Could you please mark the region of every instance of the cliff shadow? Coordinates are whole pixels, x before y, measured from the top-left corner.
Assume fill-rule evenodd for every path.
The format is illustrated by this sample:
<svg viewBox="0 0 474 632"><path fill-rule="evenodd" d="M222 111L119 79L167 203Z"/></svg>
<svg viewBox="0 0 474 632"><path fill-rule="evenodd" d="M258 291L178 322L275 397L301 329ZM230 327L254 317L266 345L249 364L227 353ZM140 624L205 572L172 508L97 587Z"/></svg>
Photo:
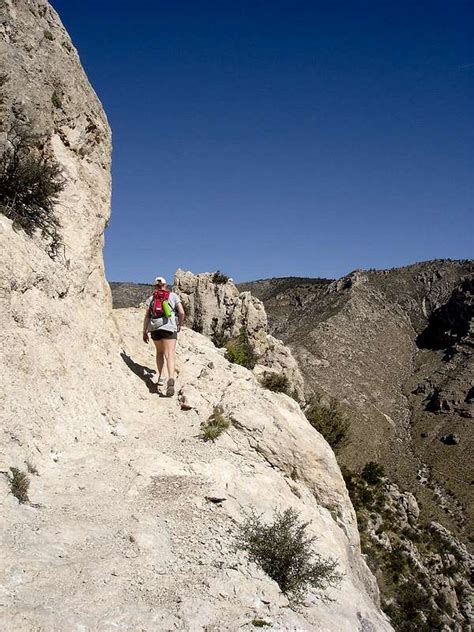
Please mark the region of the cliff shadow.
<svg viewBox="0 0 474 632"><path fill-rule="evenodd" d="M142 380L146 385L150 393L157 394L157 384L153 382L152 378L156 371L156 370L139 364L134 361L123 349L120 355L122 359L130 370Z"/></svg>

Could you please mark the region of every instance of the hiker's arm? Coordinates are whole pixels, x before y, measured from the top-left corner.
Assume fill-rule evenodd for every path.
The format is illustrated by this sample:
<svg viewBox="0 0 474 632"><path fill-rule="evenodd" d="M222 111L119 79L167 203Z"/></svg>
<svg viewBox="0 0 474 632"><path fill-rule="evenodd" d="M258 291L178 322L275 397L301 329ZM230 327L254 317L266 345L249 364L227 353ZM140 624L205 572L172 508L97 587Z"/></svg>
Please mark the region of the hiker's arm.
<svg viewBox="0 0 474 632"><path fill-rule="evenodd" d="M148 332L148 325L150 320L149 309L150 308L147 308L145 316L143 323L143 341L147 344L149 339Z"/></svg>
<svg viewBox="0 0 474 632"><path fill-rule="evenodd" d="M178 323L179 329L181 329L184 321L185 319L185 314L184 309L181 303L177 304L176 309L178 313Z"/></svg>

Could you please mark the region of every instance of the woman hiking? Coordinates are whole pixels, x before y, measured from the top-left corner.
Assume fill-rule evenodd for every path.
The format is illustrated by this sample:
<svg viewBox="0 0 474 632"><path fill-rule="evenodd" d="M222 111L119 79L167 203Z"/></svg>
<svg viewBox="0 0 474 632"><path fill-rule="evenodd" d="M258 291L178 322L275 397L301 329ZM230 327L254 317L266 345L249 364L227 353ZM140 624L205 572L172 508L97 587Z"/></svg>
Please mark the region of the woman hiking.
<svg viewBox="0 0 474 632"><path fill-rule="evenodd" d="M148 344L149 336L149 331L156 348L156 360L158 372L158 388L164 386L165 380L163 373L165 358L168 376L167 383L166 396L170 397L174 395L175 389L175 354L177 338L177 334L180 330L185 318L185 313L179 296L167 289L166 280L162 277L157 277L154 282L154 292L146 301L147 308L143 324L143 341Z"/></svg>

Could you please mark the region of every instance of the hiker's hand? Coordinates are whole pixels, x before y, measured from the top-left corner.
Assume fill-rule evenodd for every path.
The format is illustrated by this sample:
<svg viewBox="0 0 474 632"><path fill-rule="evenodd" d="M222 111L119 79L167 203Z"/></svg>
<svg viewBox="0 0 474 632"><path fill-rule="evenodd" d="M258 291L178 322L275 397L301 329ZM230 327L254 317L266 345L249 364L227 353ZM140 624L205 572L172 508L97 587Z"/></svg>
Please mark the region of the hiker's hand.
<svg viewBox="0 0 474 632"><path fill-rule="evenodd" d="M149 338L149 336L147 332L144 332L143 335L143 341L148 344Z"/></svg>

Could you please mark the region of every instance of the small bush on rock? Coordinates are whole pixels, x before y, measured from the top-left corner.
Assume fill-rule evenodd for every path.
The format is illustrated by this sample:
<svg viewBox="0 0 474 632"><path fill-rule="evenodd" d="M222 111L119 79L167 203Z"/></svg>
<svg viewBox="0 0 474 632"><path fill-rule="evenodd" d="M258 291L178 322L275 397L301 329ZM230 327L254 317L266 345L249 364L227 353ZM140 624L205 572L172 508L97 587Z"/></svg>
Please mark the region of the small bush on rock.
<svg viewBox="0 0 474 632"><path fill-rule="evenodd" d="M375 485L379 483L385 475L383 466L375 462L371 461L366 463L362 471L361 475L364 480L371 485Z"/></svg>
<svg viewBox="0 0 474 632"><path fill-rule="evenodd" d="M349 438L350 422L340 407L336 400L332 399L328 407L321 404L317 399L313 399L309 404L305 411L305 415L312 426L323 435L336 453L338 451L349 443Z"/></svg>
<svg viewBox="0 0 474 632"><path fill-rule="evenodd" d="M229 342L229 338L221 331L216 331L211 335L211 340L213 343L217 348L221 348L226 347L227 343Z"/></svg>
<svg viewBox="0 0 474 632"><path fill-rule="evenodd" d="M313 544L317 538L306 535L307 523L301 522L295 509L288 509L282 512L275 510L273 522L269 524L264 523L261 516L253 512L249 514L240 529L238 547L248 552L250 558L260 566L264 572L277 582L281 590L295 602L300 602L305 596L308 589L324 590L331 586L335 586L339 584L341 576L337 569L337 561L330 559L326 559L313 551Z"/></svg>
<svg viewBox="0 0 474 632"><path fill-rule="evenodd" d="M22 471L15 467L11 467L10 470L11 471L10 484L11 493L18 499L20 503L24 504L29 502L28 491L30 483L29 479L26 473Z"/></svg>
<svg viewBox="0 0 474 632"><path fill-rule="evenodd" d="M62 100L60 94L55 90L52 95L51 99L52 103L55 108L60 109L62 106Z"/></svg>
<svg viewBox="0 0 474 632"><path fill-rule="evenodd" d="M201 437L203 441L215 441L223 432L229 428L230 422L224 417L222 407L216 407L210 417L201 427Z"/></svg>
<svg viewBox="0 0 474 632"><path fill-rule="evenodd" d="M229 281L229 277L219 270L217 270L213 275L212 279L213 283L218 284L225 284Z"/></svg>
<svg viewBox="0 0 474 632"><path fill-rule="evenodd" d="M257 359L249 339L248 334L243 327L240 331L239 336L227 342L226 346L227 350L226 356L229 361L243 366L249 369L253 369L255 367Z"/></svg>
<svg viewBox="0 0 474 632"><path fill-rule="evenodd" d="M65 181L61 174L61 168L54 158L48 155L44 147L44 140L33 134L24 126L13 125L7 136L7 141L0 149L0 212L13 220L13 225L24 230L27 235L32 236L38 229L49 244L49 256L55 256L61 243L58 230L59 222L54 212L54 208L59 196L65 185Z"/></svg>
<svg viewBox="0 0 474 632"><path fill-rule="evenodd" d="M261 380L261 385L266 388L274 392L281 392L289 395L290 385L287 375L274 373L266 372Z"/></svg>

